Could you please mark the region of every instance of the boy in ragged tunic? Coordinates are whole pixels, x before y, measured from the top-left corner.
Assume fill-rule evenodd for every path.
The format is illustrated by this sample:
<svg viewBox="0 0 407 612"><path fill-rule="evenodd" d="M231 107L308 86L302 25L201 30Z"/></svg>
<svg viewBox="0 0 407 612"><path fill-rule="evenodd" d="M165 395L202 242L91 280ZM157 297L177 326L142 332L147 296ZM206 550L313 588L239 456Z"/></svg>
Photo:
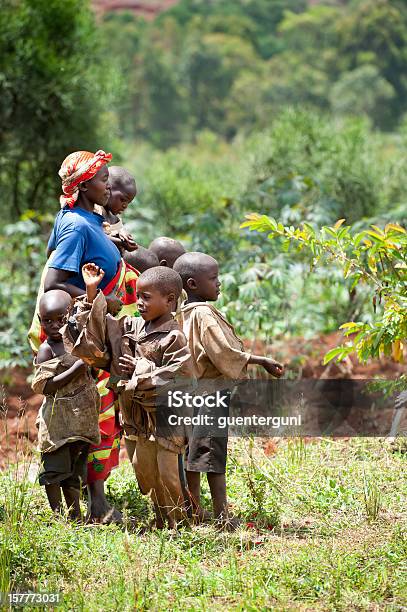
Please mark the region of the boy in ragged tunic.
<svg viewBox="0 0 407 612"><path fill-rule="evenodd" d="M156 430L156 412L158 395L169 389L189 387L192 377L191 358L185 337L172 315L172 307L182 291L182 282L179 274L167 267L159 266L146 270L137 280L137 304L141 317L123 317L117 320L107 313L105 296L97 288L104 275L104 271L91 263L83 266L82 271L87 293L86 300L79 298L76 303L77 312L65 329L64 338L67 345L71 344L72 354L80 357L90 365L110 371L109 387L113 388L118 395L123 418L126 446L143 494L151 493L155 511L157 527L163 527L165 520L171 528L179 521L186 518L184 506L185 501L180 478L178 457L184 452L187 440L187 431L164 434Z"/></svg>

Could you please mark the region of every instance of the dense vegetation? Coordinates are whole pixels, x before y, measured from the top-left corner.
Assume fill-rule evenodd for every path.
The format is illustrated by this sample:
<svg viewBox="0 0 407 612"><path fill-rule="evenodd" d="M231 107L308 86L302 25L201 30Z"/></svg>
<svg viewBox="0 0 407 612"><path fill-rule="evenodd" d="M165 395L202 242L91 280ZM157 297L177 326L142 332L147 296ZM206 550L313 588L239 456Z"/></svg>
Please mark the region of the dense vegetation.
<svg viewBox="0 0 407 612"><path fill-rule="evenodd" d="M328 354L327 359L355 351L361 360L386 352L401 360L406 332L406 308L407 124L407 5L402 0L182 0L151 23L127 13L107 15L97 22L85 0L0 0L0 205L3 227L0 237L0 367L3 383L13 378L6 368L30 364L31 356L26 339L45 256L45 246L58 206L60 161L73 149L106 149L135 175L140 191L124 218L138 242L146 246L154 236L168 235L182 240L187 248L206 251L219 259L222 275L221 306L246 342L272 344L276 338L331 332L346 322L349 344ZM228 466L229 494L233 510L243 521L236 534L219 533L211 526L138 534L130 529L148 524L148 501L141 496L128 462L113 473L107 484L108 499L124 512L128 528L73 525L52 516L38 485L32 483L37 456L0 473L0 591L54 591L62 593L61 610L318 609L341 610L402 609L406 605L405 460L401 444L386 448L378 439L316 440L293 438L279 441L232 440ZM7 440L7 419L1 420L0 440ZM388 392L406 381L401 376ZM209 492L204 490L204 505L209 506Z"/></svg>
<svg viewBox="0 0 407 612"><path fill-rule="evenodd" d="M406 112L406 72L407 8L401 0L363 0L322 2L310 7L305 0L227 0L209 2L198 0L181 0L173 9L163 14L152 24L144 24L129 16L110 16L104 26L114 49L125 67L125 81L121 125L126 135L141 136L161 148L195 138L196 132L208 129L231 139L238 133L268 127L270 120L287 104L306 106L338 115L368 115L376 127L394 130ZM115 35L119 27L123 35Z"/></svg>
<svg viewBox="0 0 407 612"><path fill-rule="evenodd" d="M268 342L278 334L299 334L307 336L336 329L344 321L359 320L368 325L376 319L370 295L364 288L353 290L339 268L322 266L310 273L308 255L292 252L287 256L278 243L267 242L260 236L239 228L247 213L267 214L287 226L307 222L316 227L344 218L356 232L372 223L382 227L389 221L405 224L407 125L405 119L407 8L402 1L378 0L330 1L310 6L302 0L261 0L217 1L183 0L151 23L126 13L108 15L97 24L85 3L71 0L61 3L3 0L0 21L0 124L0 206L7 224L0 240L0 303L1 365L29 362L25 334L32 314L47 236L58 207L58 166L66 153L76 148L112 149L116 163L122 163L134 172L139 185L138 200L126 214L126 220L142 245L160 233L180 238L188 248L206 250L221 260L224 294L222 305L243 336ZM16 36L18 29L32 28L28 37Z"/></svg>

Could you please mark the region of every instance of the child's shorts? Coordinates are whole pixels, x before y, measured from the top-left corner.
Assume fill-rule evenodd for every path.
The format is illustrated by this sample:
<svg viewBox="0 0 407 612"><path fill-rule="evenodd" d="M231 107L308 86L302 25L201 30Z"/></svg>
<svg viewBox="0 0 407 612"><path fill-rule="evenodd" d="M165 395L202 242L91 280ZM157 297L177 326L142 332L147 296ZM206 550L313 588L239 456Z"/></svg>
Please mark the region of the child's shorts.
<svg viewBox="0 0 407 612"><path fill-rule="evenodd" d="M188 442L188 446L186 452L186 470L192 472L215 473L224 474L226 470L228 437L228 431L227 427L217 428L216 425L212 428L199 425L194 425L192 435ZM194 410L194 417L201 416L200 422L204 422L204 417L214 420L210 421L215 424L220 416L226 418L229 416L229 398L226 409L224 406L213 408L209 408L206 406Z"/></svg>
<svg viewBox="0 0 407 612"><path fill-rule="evenodd" d="M79 490L82 484L86 483L87 461L88 453L90 445L86 442L82 441L76 441L67 443L55 451L41 454L41 468L39 474L39 485L46 485L57 484L61 486L72 488Z"/></svg>

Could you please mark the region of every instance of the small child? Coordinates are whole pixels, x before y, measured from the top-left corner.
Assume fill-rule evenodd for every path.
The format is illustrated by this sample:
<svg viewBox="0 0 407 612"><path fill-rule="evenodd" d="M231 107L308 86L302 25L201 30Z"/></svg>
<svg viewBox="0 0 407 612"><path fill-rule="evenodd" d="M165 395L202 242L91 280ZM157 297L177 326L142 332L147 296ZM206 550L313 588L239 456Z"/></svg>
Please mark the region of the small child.
<svg viewBox="0 0 407 612"><path fill-rule="evenodd" d="M165 266L173 268L176 259L185 253L185 247L178 241L168 237L158 237L151 242L148 249L157 255L160 266Z"/></svg>
<svg viewBox="0 0 407 612"><path fill-rule="evenodd" d="M100 398L95 384L89 372L89 367L80 359L74 357L66 352L60 331L64 323L71 300L70 295L62 290L51 290L41 297L39 305L40 321L47 338L41 345L34 363L35 373L32 384L33 391L45 395L37 421L39 429L38 439L42 465L39 476L40 485L44 485L51 508L55 512L60 512L62 508L62 489L70 518L81 521L80 500L81 483L86 481L87 456L90 444L100 444L99 419L99 408Z"/></svg>
<svg viewBox="0 0 407 612"><path fill-rule="evenodd" d="M135 197L137 193L137 188L135 180L127 170L119 166L109 166L109 179L111 194L107 204L103 207L96 205L94 210L106 219L104 226L105 231L120 250L135 251L138 247L131 234L126 229L120 217Z"/></svg>
<svg viewBox="0 0 407 612"><path fill-rule="evenodd" d="M150 268L160 265L157 255L148 249L138 244L138 248L134 251L130 252L126 250L123 254L123 258L125 262L129 264L137 271L141 273Z"/></svg>
<svg viewBox="0 0 407 612"><path fill-rule="evenodd" d="M177 259L186 252L182 243L174 239L167 237L158 237L151 242L148 249L157 255L159 261L159 265L166 266L172 268ZM177 322L180 323L181 304L187 299L187 295L183 289L176 303L174 303L173 310Z"/></svg>
<svg viewBox="0 0 407 612"><path fill-rule="evenodd" d="M184 452L187 436L178 434L162 437L156 430L156 411L157 395L164 389L173 388L176 378L183 387L192 379L191 358L185 337L171 313L173 303L181 294L182 284L180 276L170 268L159 266L149 269L140 275L137 282L137 304L141 317L128 316L117 319L106 313L106 302L104 294L96 289L104 276L104 271L90 262L81 268L88 295L85 303L80 297L76 302L77 312L75 316L77 328L80 334L73 346L72 353L80 356L91 365L110 370L109 386L117 392L122 413L126 445L141 491L146 495L151 492L156 518L156 526L162 528L166 520L170 528L174 527L176 522L185 518L183 493L178 466L178 456Z"/></svg>
<svg viewBox="0 0 407 612"><path fill-rule="evenodd" d="M261 365L272 375L279 378L283 373L283 366L270 358L252 355L244 351L242 343L235 334L232 326L215 307L206 302L216 301L220 293L220 287L218 263L213 257L199 252L189 252L179 257L174 265L174 270L180 274L188 298L181 308L181 324L187 338L196 377L210 380L209 387L215 389L217 379L232 379L247 378L247 364ZM198 517L205 515L200 507L200 472L206 472L211 493L214 515L221 525L232 529L238 522L228 516L225 475L227 454L227 435L219 437L209 435L205 438L198 438L195 429L189 442L187 464L187 480L193 504L197 506Z"/></svg>

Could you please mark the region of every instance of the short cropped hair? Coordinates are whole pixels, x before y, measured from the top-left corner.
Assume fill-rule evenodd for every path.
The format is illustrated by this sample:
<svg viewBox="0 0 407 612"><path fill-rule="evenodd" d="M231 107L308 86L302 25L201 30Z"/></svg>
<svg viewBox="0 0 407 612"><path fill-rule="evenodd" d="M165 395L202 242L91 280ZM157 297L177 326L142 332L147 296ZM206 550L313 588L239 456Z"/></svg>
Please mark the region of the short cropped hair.
<svg viewBox="0 0 407 612"><path fill-rule="evenodd" d="M157 255L148 249L140 245L139 245L137 249L131 252L125 251L123 255L123 259L137 270L140 272L144 272L146 270L159 265L159 261Z"/></svg>
<svg viewBox="0 0 407 612"><path fill-rule="evenodd" d="M148 248L158 256L159 262L165 259L168 263L169 267L173 267L174 262L176 261L178 257L185 253L185 249L183 245L178 241L174 239L167 237L162 236L155 239L151 242Z"/></svg>
<svg viewBox="0 0 407 612"><path fill-rule="evenodd" d="M72 301L70 294L63 290L51 290L42 294L39 303L39 310L40 312L44 310L47 312L49 308L50 309L60 308L62 310L68 311Z"/></svg>
<svg viewBox="0 0 407 612"><path fill-rule="evenodd" d="M133 176L124 168L120 166L110 166L109 169L109 180L111 185L124 191L132 191L137 192L136 182Z"/></svg>
<svg viewBox="0 0 407 612"><path fill-rule="evenodd" d="M148 269L140 275L138 281L144 281L152 284L164 295L169 295L170 293L174 293L176 301L182 293L182 281L180 275L171 268L164 266L157 266Z"/></svg>
<svg viewBox="0 0 407 612"><path fill-rule="evenodd" d="M217 264L217 261L212 256L199 252L188 252L179 257L174 264L174 269L181 277L184 288L186 288L188 279L195 277L206 272L209 265Z"/></svg>

